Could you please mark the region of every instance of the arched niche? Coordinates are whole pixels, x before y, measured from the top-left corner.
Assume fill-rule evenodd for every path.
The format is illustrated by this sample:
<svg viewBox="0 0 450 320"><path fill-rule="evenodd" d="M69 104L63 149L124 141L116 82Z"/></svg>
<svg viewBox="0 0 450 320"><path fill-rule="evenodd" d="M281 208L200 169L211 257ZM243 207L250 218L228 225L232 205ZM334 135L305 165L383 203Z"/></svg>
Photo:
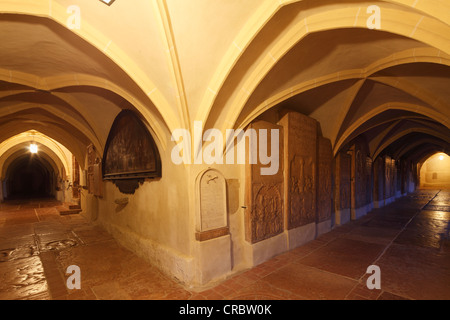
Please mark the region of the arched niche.
<svg viewBox="0 0 450 320"><path fill-rule="evenodd" d="M140 184L147 178L158 178L162 175L160 155L155 142L152 136L146 126L138 116L132 110L124 110L119 113L114 121L107 139L106 145L103 157L102 175L104 180L110 180L117 186L122 193L133 194Z"/></svg>

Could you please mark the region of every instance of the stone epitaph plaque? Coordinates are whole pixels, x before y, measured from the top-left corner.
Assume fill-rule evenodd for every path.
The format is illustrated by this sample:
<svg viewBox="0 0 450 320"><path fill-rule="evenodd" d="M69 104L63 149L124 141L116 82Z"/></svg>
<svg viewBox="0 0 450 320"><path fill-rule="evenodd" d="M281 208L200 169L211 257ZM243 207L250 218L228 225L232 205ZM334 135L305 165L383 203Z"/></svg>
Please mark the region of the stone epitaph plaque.
<svg viewBox="0 0 450 320"><path fill-rule="evenodd" d="M322 222L327 220L331 218L332 204L332 182L331 184L332 176L332 148L330 140L322 137L318 137L318 189L317 187L318 192L317 196L318 200L317 205L318 205L317 210L318 217L317 218L318 222Z"/></svg>
<svg viewBox="0 0 450 320"><path fill-rule="evenodd" d="M312 223L316 222L316 175L317 153L317 121L311 118L296 112L287 112L278 123L284 127L284 151L285 175L284 179L286 193L285 198L285 204L286 228L288 230Z"/></svg>
<svg viewBox="0 0 450 320"><path fill-rule="evenodd" d="M355 193L354 197L355 203L355 208L359 208L366 205L366 201L367 197L366 192L367 186L366 165L365 160L365 155L362 154L361 150L356 150L355 159Z"/></svg>
<svg viewBox="0 0 450 320"><path fill-rule="evenodd" d="M386 156L385 159L385 199L388 199L394 196L395 196L395 187L396 183L395 178L395 160L388 156Z"/></svg>
<svg viewBox="0 0 450 320"><path fill-rule="evenodd" d="M260 130L267 130L268 154L272 151L270 146L272 137L271 130L278 130L279 136L278 147L279 145L279 168L276 174L270 175L262 175L260 169L267 166L260 163L259 158L256 164L251 164L247 158L246 165L246 202L247 208L245 212L245 226L246 240L252 244L272 237L283 232L283 145L282 141L283 133L283 127L264 121L256 121L249 126L247 130L255 130L258 141L253 141L253 143L259 144ZM246 154L249 155L249 145L246 146Z"/></svg>
<svg viewBox="0 0 450 320"><path fill-rule="evenodd" d="M364 212L366 206L371 203L371 195L370 195L372 187L371 183L372 167L371 159L369 156L368 158L369 150L366 140L359 138L355 140L353 147L352 157L352 177L354 178L352 182L352 210L362 209Z"/></svg>
<svg viewBox="0 0 450 320"><path fill-rule="evenodd" d="M103 195L103 187L102 168L101 160L100 158L96 158L95 164L93 166L93 185L94 183L93 193L95 196L102 197Z"/></svg>
<svg viewBox="0 0 450 320"><path fill-rule="evenodd" d="M227 200L226 181L222 174L218 170L212 169L208 169L202 172L197 179L198 209L199 210L198 215L197 232L196 237L198 241L203 241L222 236L223 235L228 234L227 219Z"/></svg>

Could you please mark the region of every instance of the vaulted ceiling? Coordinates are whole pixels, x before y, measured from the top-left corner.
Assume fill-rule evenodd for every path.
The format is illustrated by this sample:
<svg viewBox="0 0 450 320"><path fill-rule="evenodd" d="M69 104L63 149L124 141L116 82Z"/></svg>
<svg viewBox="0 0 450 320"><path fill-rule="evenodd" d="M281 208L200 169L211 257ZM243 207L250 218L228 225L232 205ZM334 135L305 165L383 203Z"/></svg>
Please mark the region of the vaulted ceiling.
<svg viewBox="0 0 450 320"><path fill-rule="evenodd" d="M450 0L397 0L375 1L346 0L342 1L318 0L160 0L133 1L117 0L109 7L96 0L0 0L0 138L0 142L28 130L36 130L60 142L78 157L83 158L87 144L93 143L102 153L113 120L121 109L133 109L139 112L150 126L159 146L165 149L170 141L170 133L177 128L191 128L194 121L202 121L206 128L243 128L256 118L275 114L279 108L290 108L315 118L320 122L323 135L331 140L335 152L361 134L368 140L372 158L389 149L399 157L416 155L426 149L449 152L450 80ZM374 4L380 8L381 30L371 30L366 26L371 13L366 10ZM70 30L74 5L79 9L80 27Z"/></svg>

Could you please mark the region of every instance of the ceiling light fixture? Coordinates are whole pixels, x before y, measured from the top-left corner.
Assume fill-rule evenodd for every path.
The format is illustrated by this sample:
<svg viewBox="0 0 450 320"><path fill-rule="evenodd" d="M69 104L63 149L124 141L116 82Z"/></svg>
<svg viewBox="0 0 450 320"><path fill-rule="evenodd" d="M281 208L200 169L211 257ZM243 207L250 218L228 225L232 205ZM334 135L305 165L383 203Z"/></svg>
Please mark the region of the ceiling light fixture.
<svg viewBox="0 0 450 320"><path fill-rule="evenodd" d="M101 2L108 5L109 6L116 0L100 0Z"/></svg>

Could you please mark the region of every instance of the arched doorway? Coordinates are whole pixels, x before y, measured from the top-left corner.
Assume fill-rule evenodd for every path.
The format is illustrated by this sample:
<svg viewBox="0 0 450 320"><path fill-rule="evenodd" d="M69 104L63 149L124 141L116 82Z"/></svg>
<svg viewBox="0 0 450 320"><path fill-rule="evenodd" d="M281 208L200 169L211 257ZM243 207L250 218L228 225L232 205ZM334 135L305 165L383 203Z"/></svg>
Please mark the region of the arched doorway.
<svg viewBox="0 0 450 320"><path fill-rule="evenodd" d="M450 157L445 153L440 152L434 154L424 161L420 169L420 188L429 188L450 189Z"/></svg>

